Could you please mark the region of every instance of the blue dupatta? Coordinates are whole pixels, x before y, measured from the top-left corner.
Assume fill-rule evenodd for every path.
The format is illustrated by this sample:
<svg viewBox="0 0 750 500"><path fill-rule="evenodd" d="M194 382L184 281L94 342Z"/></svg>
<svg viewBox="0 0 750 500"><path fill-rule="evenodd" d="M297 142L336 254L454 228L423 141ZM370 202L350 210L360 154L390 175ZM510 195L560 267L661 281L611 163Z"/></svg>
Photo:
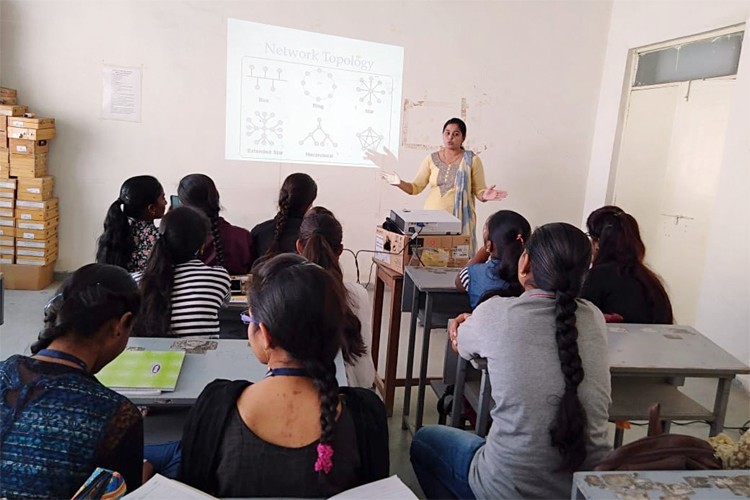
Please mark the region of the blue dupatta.
<svg viewBox="0 0 750 500"><path fill-rule="evenodd" d="M471 166L474 154L471 150L465 150L463 160L458 169L456 175L456 193L453 210L453 215L462 221L462 234L470 235L470 257L474 255L476 251L475 216L471 209L470 202L472 194L471 189Z"/></svg>

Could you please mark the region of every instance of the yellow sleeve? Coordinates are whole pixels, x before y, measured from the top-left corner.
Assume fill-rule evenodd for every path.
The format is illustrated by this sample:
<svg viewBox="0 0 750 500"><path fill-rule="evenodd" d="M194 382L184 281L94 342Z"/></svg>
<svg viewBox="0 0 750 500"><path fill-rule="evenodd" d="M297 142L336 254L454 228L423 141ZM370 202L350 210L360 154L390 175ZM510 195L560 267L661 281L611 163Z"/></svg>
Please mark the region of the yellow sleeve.
<svg viewBox="0 0 750 500"><path fill-rule="evenodd" d="M472 191L473 195L479 199L479 193L487 188L484 170L482 162L478 155L474 154L472 161L471 170L472 187Z"/></svg>
<svg viewBox="0 0 750 500"><path fill-rule="evenodd" d="M430 167L431 163L430 156L429 154L423 161L412 183L412 194L415 195L420 193L424 190L427 185L429 181L431 171Z"/></svg>

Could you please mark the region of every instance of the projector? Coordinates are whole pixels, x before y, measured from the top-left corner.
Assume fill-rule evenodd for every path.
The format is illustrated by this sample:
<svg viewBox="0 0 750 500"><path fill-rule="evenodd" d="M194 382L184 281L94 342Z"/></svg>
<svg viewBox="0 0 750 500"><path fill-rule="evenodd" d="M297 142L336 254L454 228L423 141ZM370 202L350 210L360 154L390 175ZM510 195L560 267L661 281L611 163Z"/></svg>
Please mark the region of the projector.
<svg viewBox="0 0 750 500"><path fill-rule="evenodd" d="M451 214L443 210L418 210L402 209L400 210L391 210L390 218L394 221L399 230L404 234L412 234L417 233L421 235L446 235L461 234L461 221Z"/></svg>

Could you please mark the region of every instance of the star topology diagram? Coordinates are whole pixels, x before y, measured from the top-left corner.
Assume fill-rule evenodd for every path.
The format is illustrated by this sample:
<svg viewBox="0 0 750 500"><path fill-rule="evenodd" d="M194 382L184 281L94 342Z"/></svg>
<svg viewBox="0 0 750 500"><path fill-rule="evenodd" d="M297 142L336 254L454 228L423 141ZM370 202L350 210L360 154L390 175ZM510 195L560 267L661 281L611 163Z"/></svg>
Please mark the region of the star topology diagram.
<svg viewBox="0 0 750 500"><path fill-rule="evenodd" d="M374 167L365 153L370 149L381 150L384 146L395 152L399 148L403 59L403 48L381 44L230 19L228 23L227 68L227 136L226 155L227 159L367 167Z"/></svg>

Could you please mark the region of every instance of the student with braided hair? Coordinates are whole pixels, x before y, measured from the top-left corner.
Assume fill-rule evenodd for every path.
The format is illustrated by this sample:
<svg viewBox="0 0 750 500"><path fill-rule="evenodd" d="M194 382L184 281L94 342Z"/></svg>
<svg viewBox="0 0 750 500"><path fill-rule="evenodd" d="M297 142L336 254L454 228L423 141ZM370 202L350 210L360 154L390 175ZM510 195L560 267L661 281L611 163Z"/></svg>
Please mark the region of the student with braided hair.
<svg viewBox="0 0 750 500"><path fill-rule="evenodd" d="M317 196L317 184L309 175L302 173L293 173L286 178L279 193L278 204L278 211L274 218L259 224L254 227L251 232L255 259L266 258L281 253L296 252L296 242L298 238L300 225L306 212L312 205Z"/></svg>
<svg viewBox="0 0 750 500"><path fill-rule="evenodd" d="M519 261L519 280L526 291L519 297L494 297L480 304L472 313L459 316L448 326L451 343L463 358L483 357L487 359L492 395L495 405L491 412L493 421L486 440L465 431L443 426L428 426L415 433L411 448L411 460L423 490L428 498L561 498L569 496L574 471L592 469L611 449L607 439L608 409L611 400L606 328L602 313L590 302L577 298L591 257L591 246L585 234L570 224L552 223L534 230Z"/></svg>
<svg viewBox="0 0 750 500"><path fill-rule="evenodd" d="M104 223L104 230L97 242L96 262L121 267L130 272L142 271L158 236L158 231L154 223L154 219L159 219L164 215L166 204L163 188L157 179L147 174L127 179L121 187L119 196L109 207Z"/></svg>
<svg viewBox="0 0 750 500"><path fill-rule="evenodd" d="M590 301L600 308L610 322L642 323L653 324L673 324L673 314L670 299L659 277L644 264L645 246L641 238L637 221L617 206L605 206L592 212L587 219L587 226L594 253L592 266L582 288L581 296Z"/></svg>
<svg viewBox="0 0 750 500"><path fill-rule="evenodd" d="M142 482L143 456L143 424L140 412L127 398L103 386L94 376L125 349L132 325L141 305L137 285L124 269L111 265L89 264L74 272L62 285L44 308L44 328L31 348L32 356L15 355L0 363L0 498L71 498L98 466L122 473L128 492L138 488Z"/></svg>
<svg viewBox="0 0 750 500"><path fill-rule="evenodd" d="M306 214L300 227L299 238L296 245L298 253L327 270L344 283L348 299L346 303L343 354L348 385L354 387L373 388L375 381L375 367L370 353L372 332L371 327L371 311L369 295L363 286L358 283L343 281L343 275L338 260L343 250L343 233L342 226L331 211L323 207L312 207Z"/></svg>
<svg viewBox="0 0 750 500"><path fill-rule="evenodd" d="M208 266L220 266L226 269L230 275L239 275L249 273L253 261L252 241L249 231L241 227L232 225L219 215L221 208L218 190L211 178L203 174L191 174L184 177L180 182L178 188L178 196L182 204L200 211L210 220L210 231L199 259Z"/></svg>
<svg viewBox="0 0 750 500"><path fill-rule="evenodd" d="M341 388L337 386L334 359L342 346L345 294L343 284L329 272L297 255L283 254L265 261L254 271L248 295L249 310L242 316L248 327L248 339L254 355L269 368L266 377L257 382L216 380L205 388L188 416L181 441L147 448L147 456L166 456L165 465L179 464L178 479L207 493L220 497L327 497L353 487L386 477L389 469L387 423L384 405L372 391L360 388ZM163 465L154 460L155 471L164 474Z"/></svg>

